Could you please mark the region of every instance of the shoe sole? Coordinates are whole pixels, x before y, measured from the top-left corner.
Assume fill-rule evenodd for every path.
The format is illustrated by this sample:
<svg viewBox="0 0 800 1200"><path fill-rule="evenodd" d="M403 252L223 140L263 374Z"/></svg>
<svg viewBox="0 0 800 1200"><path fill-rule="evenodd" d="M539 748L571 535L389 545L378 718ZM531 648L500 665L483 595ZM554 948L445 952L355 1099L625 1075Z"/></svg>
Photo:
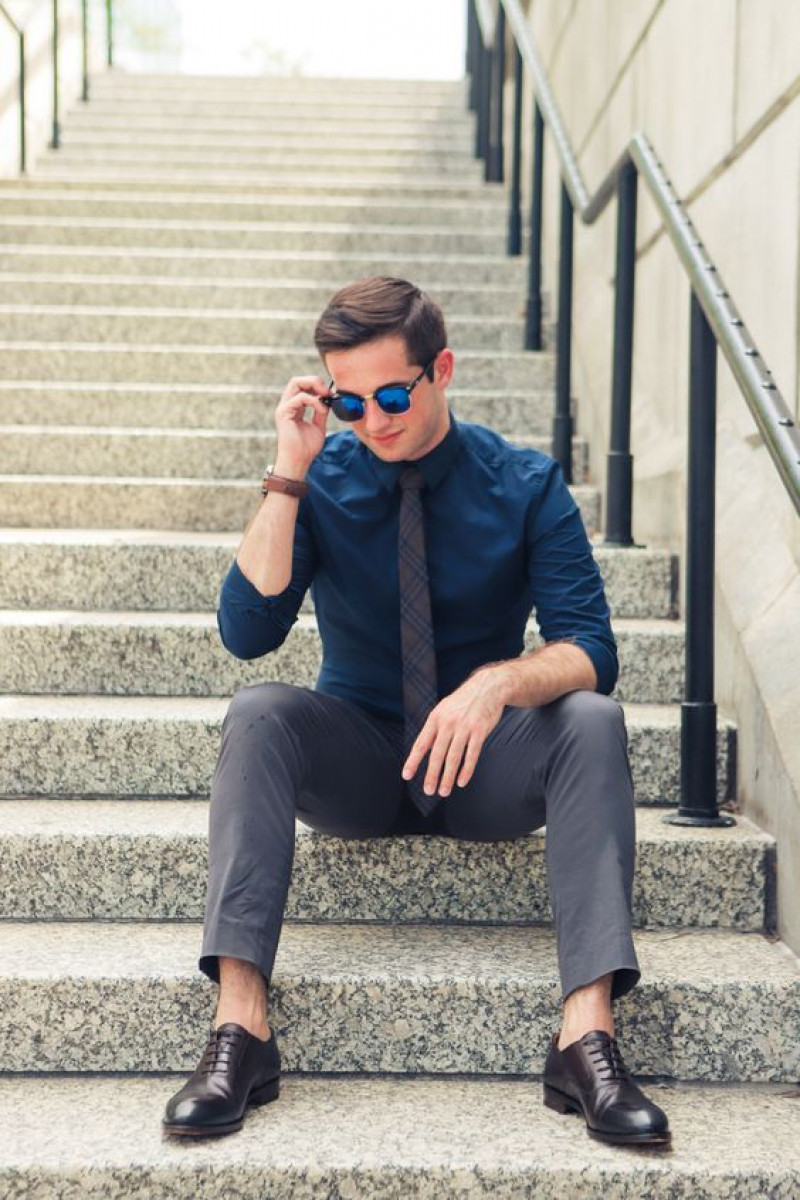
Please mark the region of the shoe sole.
<svg viewBox="0 0 800 1200"><path fill-rule="evenodd" d="M238 1131L244 1126L244 1114L239 1120L224 1125L206 1126L190 1126L162 1121L162 1125L164 1132L175 1136L200 1138L221 1136ZM250 1093L246 1106L260 1106L278 1099L280 1078L275 1078Z"/></svg>
<svg viewBox="0 0 800 1200"><path fill-rule="evenodd" d="M649 1146L667 1148L671 1147L671 1133L657 1134L650 1133L616 1134L603 1133L592 1128L580 1103L549 1085L544 1085L544 1105L561 1115L573 1114L582 1116L586 1123L587 1132L593 1139L607 1144Z"/></svg>

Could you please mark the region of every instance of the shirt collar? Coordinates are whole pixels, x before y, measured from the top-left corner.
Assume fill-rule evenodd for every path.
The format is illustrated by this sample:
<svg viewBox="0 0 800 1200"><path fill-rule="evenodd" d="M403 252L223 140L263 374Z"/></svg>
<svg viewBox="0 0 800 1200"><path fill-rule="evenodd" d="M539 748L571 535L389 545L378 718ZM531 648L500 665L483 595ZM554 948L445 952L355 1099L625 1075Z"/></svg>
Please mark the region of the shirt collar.
<svg viewBox="0 0 800 1200"><path fill-rule="evenodd" d="M385 490L391 492L396 488L400 472L410 465L416 466L420 469L428 489L433 489L438 486L448 471L460 448L460 433L454 413L450 408L450 426L444 438L427 454L412 462L405 461L389 462L381 459L368 448L364 446L367 458L378 481Z"/></svg>

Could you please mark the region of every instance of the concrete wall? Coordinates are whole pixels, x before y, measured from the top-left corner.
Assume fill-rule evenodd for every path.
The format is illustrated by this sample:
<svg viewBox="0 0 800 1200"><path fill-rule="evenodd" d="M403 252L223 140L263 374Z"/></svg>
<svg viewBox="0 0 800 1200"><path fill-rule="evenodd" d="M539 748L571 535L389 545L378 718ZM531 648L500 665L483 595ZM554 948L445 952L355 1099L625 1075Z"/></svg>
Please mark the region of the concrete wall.
<svg viewBox="0 0 800 1200"><path fill-rule="evenodd" d="M634 130L647 133L789 404L800 419L800 3L789 0L530 0L528 17L587 186L592 195ZM779 838L779 932L800 952L800 525L723 358L719 356L718 579L718 703L739 722L739 799L745 811ZM633 445L636 476L634 534L638 542L683 548L684 475L689 319L689 287L644 185L640 184L637 229ZM572 379L580 431L591 437L593 477L604 484L610 395L616 205L612 203L592 228L576 220ZM552 311L555 304L560 186L552 142L546 135L544 269Z"/></svg>
<svg viewBox="0 0 800 1200"><path fill-rule="evenodd" d="M4 0L14 20L26 30L26 121L28 172L34 167L36 156L46 148L52 139L53 94L52 45L52 4L46 0ZM0 177L13 178L19 175L20 116L19 111L19 40L7 22L0 16ZM79 99L82 89L81 0L61 0L59 7L59 101L62 120L68 107ZM105 69L105 5L98 0L90 0L89 10L90 46L90 76Z"/></svg>

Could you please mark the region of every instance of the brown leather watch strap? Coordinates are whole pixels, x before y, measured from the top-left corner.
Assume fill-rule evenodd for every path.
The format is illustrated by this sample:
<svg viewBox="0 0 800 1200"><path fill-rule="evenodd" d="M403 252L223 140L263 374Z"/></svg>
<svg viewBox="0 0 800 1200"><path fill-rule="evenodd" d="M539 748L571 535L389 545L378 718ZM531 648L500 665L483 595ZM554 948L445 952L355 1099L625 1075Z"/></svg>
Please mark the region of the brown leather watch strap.
<svg viewBox="0 0 800 1200"><path fill-rule="evenodd" d="M282 493L301 499L308 495L308 484L304 481L294 480L275 475L269 467L262 482L261 492L264 496L271 491Z"/></svg>

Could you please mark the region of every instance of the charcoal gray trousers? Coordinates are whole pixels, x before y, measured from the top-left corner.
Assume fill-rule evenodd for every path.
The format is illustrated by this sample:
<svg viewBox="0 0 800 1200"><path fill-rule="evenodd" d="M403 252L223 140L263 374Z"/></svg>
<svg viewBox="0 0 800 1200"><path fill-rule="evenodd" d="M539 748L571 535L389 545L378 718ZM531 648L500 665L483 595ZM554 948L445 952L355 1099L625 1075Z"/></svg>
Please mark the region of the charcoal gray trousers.
<svg viewBox="0 0 800 1200"><path fill-rule="evenodd" d="M623 711L615 700L586 690L573 692L542 708L507 707L485 742L469 784L455 789L425 818L412 803L400 774L404 759L402 722L374 717L353 702L289 684L272 682L242 688L234 695L224 720L221 749L212 785L209 830L209 876L200 970L217 982L219 955L255 963L269 984L280 935L293 864L296 819L324 834L357 839L416 833L479 841L514 839L546 825L545 845L547 880L554 917L562 995L614 971L614 998L636 986L640 973L631 935L631 895L635 853L635 812Z"/></svg>

